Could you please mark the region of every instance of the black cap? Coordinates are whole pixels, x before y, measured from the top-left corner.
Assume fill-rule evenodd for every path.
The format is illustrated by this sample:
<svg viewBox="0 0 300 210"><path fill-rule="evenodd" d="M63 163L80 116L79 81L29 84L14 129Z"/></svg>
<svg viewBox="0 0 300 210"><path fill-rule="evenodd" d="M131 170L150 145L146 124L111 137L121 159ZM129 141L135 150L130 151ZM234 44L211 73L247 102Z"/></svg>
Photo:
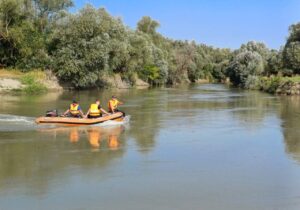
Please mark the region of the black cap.
<svg viewBox="0 0 300 210"><path fill-rule="evenodd" d="M72 103L77 103L77 101L75 100L73 100Z"/></svg>

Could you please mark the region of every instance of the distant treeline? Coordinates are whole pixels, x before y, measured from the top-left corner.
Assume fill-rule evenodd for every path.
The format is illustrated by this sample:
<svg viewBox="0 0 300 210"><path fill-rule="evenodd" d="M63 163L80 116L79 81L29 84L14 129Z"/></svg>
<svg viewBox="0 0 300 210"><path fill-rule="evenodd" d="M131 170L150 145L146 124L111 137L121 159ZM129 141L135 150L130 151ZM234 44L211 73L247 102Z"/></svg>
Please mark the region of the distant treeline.
<svg viewBox="0 0 300 210"><path fill-rule="evenodd" d="M194 82L200 79L208 79L212 81L224 81L228 76L234 85L252 89L260 76L280 75L291 76L300 72L300 24L292 25L290 29L290 34L284 47L280 50L269 50L263 43L251 42L242 45L240 49L233 51L229 49L214 48L203 44L198 44L193 41L184 41L172 40L163 36L156 31L160 23L148 17L143 17L137 24L136 30L128 28L120 18L113 17L103 8L97 9L88 4L77 13L71 13L67 11L73 4L72 0L1 0L0 5L0 66L7 68L16 68L26 72L35 69L47 69L53 71L61 81L70 82L75 88L88 88L102 85L105 76L117 73L121 75L123 79L134 85L138 77L153 85L160 84L176 84L186 82Z"/></svg>

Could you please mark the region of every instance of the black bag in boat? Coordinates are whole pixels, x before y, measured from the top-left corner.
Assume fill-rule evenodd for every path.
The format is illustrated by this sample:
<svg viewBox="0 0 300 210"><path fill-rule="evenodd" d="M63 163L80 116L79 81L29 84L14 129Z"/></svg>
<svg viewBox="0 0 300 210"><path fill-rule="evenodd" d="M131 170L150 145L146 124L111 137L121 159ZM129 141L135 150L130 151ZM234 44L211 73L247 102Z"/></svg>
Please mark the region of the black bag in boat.
<svg viewBox="0 0 300 210"><path fill-rule="evenodd" d="M50 111L46 111L46 117L57 117L58 115L58 111L56 110L48 110Z"/></svg>

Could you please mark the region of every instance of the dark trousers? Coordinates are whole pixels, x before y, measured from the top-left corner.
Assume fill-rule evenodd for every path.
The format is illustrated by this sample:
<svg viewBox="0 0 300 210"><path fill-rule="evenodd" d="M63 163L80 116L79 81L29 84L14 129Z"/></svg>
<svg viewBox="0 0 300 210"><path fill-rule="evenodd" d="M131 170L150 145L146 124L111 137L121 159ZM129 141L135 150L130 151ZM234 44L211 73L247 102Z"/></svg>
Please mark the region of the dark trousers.
<svg viewBox="0 0 300 210"><path fill-rule="evenodd" d="M76 115L74 115L70 113L68 113L67 117L77 118L81 118L81 115L80 114Z"/></svg>
<svg viewBox="0 0 300 210"><path fill-rule="evenodd" d="M126 116L125 112L122 111L118 109L115 109L114 112L121 112L123 115L124 118ZM111 109L110 111L109 109L109 113L112 113Z"/></svg>
<svg viewBox="0 0 300 210"><path fill-rule="evenodd" d="M88 119L89 117L90 119L102 117L102 114L98 115L100 116L94 116L88 115Z"/></svg>

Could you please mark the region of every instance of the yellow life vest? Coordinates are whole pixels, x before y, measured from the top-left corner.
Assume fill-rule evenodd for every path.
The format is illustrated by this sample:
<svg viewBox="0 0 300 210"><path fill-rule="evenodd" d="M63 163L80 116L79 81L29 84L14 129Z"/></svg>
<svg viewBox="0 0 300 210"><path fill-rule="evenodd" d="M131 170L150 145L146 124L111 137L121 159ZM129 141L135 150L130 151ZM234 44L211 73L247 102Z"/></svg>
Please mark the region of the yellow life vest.
<svg viewBox="0 0 300 210"><path fill-rule="evenodd" d="M97 107L100 105L96 104L91 104L90 107L90 111L89 115L92 116L100 116L101 112L101 110Z"/></svg>
<svg viewBox="0 0 300 210"><path fill-rule="evenodd" d="M116 109L119 103L120 102L116 99L112 99L109 101L108 108L111 112L112 111Z"/></svg>
<svg viewBox="0 0 300 210"><path fill-rule="evenodd" d="M69 108L71 114L74 115L78 115L79 114L79 110L78 107L79 109L79 104L71 104L70 106L70 110Z"/></svg>

